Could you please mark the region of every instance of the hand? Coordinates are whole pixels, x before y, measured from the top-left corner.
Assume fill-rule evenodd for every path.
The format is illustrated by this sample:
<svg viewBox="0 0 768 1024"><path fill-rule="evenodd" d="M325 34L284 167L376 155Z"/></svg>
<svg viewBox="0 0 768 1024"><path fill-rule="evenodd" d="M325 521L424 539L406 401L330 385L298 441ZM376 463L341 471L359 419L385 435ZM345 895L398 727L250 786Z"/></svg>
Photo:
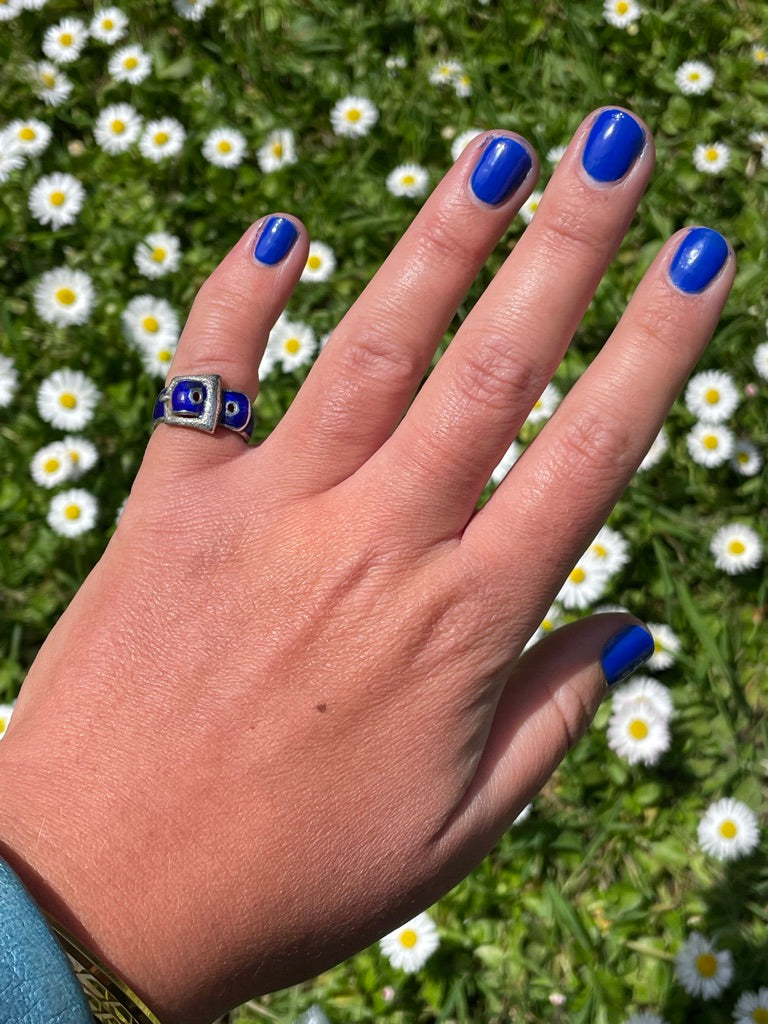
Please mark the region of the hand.
<svg viewBox="0 0 768 1024"><path fill-rule="evenodd" d="M367 944L444 893L481 859L587 726L607 687L600 652L631 617L609 614L585 619L520 654L573 564L596 533L646 451L715 325L733 276L733 257L715 232L683 230L662 247L611 338L527 452L479 514L476 502L493 469L553 373L633 215L653 165L649 132L627 114L597 112L579 127L532 222L408 408L463 294L536 181L536 157L511 133L491 133L472 143L444 178L383 267L333 334L281 424L261 446L250 448L223 429L214 436L163 425L154 434L119 527L102 559L52 632L30 673L0 752L3 851L46 909L111 964L168 1024L204 1022L254 994L310 976ZM260 354L306 262L307 238L299 223L284 215L251 227L202 288L194 304L171 373L217 372L229 387L256 393ZM288 224L296 225L297 240L278 263L254 260L254 244Z"/></svg>

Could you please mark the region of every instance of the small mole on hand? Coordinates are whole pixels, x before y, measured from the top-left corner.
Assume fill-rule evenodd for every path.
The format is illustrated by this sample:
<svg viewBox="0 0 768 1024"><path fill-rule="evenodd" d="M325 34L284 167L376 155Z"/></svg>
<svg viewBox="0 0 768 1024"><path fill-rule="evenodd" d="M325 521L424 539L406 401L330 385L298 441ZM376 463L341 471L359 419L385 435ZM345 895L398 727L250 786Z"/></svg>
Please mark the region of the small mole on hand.
<svg viewBox="0 0 768 1024"><path fill-rule="evenodd" d="M316 710L321 713L325 712L327 707L326 703L322 702L323 703L318 703L316 706Z"/></svg>

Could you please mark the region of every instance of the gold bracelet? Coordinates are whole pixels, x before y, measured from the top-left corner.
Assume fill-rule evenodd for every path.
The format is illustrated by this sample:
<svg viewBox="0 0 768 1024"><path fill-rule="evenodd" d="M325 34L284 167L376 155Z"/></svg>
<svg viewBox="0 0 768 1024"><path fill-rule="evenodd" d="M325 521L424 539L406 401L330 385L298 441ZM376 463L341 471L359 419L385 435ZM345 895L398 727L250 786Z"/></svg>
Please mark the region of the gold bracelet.
<svg viewBox="0 0 768 1024"><path fill-rule="evenodd" d="M68 957L75 974L83 990L94 1018L100 1024L160 1024L159 1020L139 998L115 974L102 964L56 921L46 915L48 923Z"/></svg>

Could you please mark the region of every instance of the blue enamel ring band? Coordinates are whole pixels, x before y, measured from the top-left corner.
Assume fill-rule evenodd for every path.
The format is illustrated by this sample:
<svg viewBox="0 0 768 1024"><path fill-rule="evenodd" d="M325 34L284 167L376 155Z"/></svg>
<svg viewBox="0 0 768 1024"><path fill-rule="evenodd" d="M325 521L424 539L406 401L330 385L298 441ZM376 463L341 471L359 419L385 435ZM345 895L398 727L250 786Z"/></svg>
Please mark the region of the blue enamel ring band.
<svg viewBox="0 0 768 1024"><path fill-rule="evenodd" d="M174 377L160 393L154 406L153 426L164 423L174 426L188 427L212 434L219 425L239 434L247 444L253 432L252 410L250 401L244 393L223 388L220 376L215 374L188 374Z"/></svg>

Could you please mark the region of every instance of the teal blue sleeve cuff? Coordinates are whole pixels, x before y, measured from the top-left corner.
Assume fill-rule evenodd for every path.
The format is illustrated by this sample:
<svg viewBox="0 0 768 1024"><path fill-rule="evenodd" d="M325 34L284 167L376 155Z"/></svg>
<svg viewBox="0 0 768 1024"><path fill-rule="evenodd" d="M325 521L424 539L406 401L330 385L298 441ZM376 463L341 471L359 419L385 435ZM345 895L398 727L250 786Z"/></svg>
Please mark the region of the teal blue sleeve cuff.
<svg viewBox="0 0 768 1024"><path fill-rule="evenodd" d="M5 1024L94 1024L86 999L66 956L51 931L42 913L13 871L0 858L0 1020Z"/></svg>

